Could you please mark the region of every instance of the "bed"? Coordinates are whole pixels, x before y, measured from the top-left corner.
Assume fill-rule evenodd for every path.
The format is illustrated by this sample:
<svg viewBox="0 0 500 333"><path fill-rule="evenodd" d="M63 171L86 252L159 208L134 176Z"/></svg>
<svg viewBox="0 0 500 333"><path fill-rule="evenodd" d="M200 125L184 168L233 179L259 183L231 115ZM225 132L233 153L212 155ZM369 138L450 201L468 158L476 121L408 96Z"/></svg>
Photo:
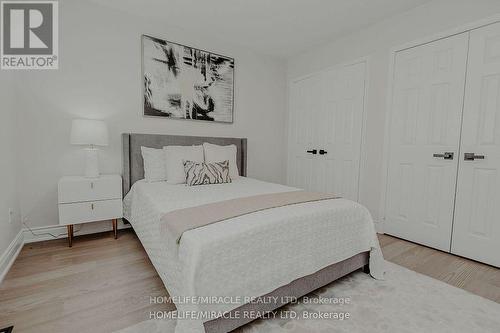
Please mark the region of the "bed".
<svg viewBox="0 0 500 333"><path fill-rule="evenodd" d="M356 270L363 269L375 278L383 278L383 259L370 214L362 205L342 198L297 204L258 211L187 231L178 243L166 233L161 220L164 214L180 209L233 199L269 193L278 193L297 190L286 186L260 181L246 177L247 152L247 139L140 134L123 134L124 178L124 216L130 222L174 302L178 313L183 314L177 321L176 332L228 332L253 320L254 316L277 309L285 304ZM165 182L148 183L143 180L144 172L140 146L159 148L169 145L198 145L204 142L222 145L234 144L237 148L237 164L242 177L228 184L189 186L184 184L172 185Z"/></svg>

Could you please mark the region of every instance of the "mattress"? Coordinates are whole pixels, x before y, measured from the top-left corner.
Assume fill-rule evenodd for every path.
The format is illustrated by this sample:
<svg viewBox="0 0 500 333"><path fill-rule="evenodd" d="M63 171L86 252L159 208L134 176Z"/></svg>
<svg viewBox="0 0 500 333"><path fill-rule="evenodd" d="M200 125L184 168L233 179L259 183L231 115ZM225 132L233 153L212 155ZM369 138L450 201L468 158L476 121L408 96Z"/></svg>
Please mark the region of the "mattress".
<svg viewBox="0 0 500 333"><path fill-rule="evenodd" d="M370 272L374 278L383 278L383 259L371 217L366 208L355 202L341 198L293 205L265 210L230 219L185 232L179 244L161 226L160 220L165 213L178 209L254 195L299 190L290 187L241 177L231 183L190 187L184 184L174 185L163 182L151 183L139 181L134 184L124 200L124 215L132 225L180 313L196 313L200 315L177 321L176 332L203 332L203 322L210 320L206 315L212 316L230 311L246 303L249 299L266 294L301 277L314 273L330 265L366 251L370 251Z"/></svg>

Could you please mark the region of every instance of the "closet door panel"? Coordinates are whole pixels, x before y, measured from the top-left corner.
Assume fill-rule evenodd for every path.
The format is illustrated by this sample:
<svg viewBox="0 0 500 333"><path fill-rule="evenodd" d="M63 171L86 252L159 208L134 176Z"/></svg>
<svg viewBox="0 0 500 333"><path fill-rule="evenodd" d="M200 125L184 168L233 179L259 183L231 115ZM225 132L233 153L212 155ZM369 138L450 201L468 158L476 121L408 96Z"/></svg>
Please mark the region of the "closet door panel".
<svg viewBox="0 0 500 333"><path fill-rule="evenodd" d="M323 187L324 191L338 194L345 198L357 201L358 197L359 172L364 103L366 64L362 62L345 66L340 66L326 71L323 75L323 117L319 121L318 127L321 132L318 143L320 148L328 153L318 156L319 162L330 175L324 178Z"/></svg>
<svg viewBox="0 0 500 333"><path fill-rule="evenodd" d="M289 94L289 136L288 159L288 167L287 180L289 185L305 189L313 190L317 188L319 168L315 160L316 156L306 152L317 147L317 119L321 106L321 77L316 76L312 76L293 82L290 87Z"/></svg>
<svg viewBox="0 0 500 333"><path fill-rule="evenodd" d="M468 33L455 36L398 52L395 65L390 136L390 154L388 176L385 230L390 234L446 251L450 251L450 245L457 171L460 134L467 55ZM453 153L453 160L434 156L434 154Z"/></svg>
<svg viewBox="0 0 500 333"><path fill-rule="evenodd" d="M467 82L464 106L461 151L458 180L452 247L453 253L491 264L500 267L500 24L495 24L471 31L470 42L469 59L467 69ZM473 153L484 157L484 159L464 160L464 153Z"/></svg>

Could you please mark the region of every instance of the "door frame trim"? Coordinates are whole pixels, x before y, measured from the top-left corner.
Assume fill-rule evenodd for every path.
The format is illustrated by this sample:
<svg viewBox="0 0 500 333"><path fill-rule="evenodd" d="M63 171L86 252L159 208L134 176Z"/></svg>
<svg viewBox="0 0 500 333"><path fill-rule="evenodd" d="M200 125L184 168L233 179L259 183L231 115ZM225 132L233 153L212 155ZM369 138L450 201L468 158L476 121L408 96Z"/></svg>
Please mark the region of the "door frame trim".
<svg viewBox="0 0 500 333"><path fill-rule="evenodd" d="M360 153L359 160L358 180L356 197L358 202L360 201L360 186L363 173L366 167L367 160L366 143L367 113L367 105L366 98L367 100L370 78L370 68L371 56L368 55L351 60L337 63L303 75L287 78L286 97L286 139L285 141L287 154L286 155L286 170L285 183L288 183L289 161L290 153L289 149L290 131L291 129L289 125L290 109L290 91L292 83L294 83L311 77L315 75L318 75L325 71L332 70L336 68L349 66L358 64L365 63L364 88L363 95L364 93L361 127Z"/></svg>
<svg viewBox="0 0 500 333"><path fill-rule="evenodd" d="M422 38L411 41L391 48L389 54L388 84L387 88L385 120L384 143L382 155L382 178L381 199L379 211L380 217L380 231L384 234L385 228L387 205L388 179L390 152L390 125L392 121L392 103L394 84L395 66L396 56L398 52L427 44L443 39L471 31L500 22L500 13L486 18L469 23Z"/></svg>

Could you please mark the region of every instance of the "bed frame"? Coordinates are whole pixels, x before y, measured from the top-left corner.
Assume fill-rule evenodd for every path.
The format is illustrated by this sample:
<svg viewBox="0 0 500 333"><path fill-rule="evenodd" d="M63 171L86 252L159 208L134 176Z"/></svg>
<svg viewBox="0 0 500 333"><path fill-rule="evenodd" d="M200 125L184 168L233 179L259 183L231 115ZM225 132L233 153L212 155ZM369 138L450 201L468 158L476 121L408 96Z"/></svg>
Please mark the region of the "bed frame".
<svg viewBox="0 0 500 333"><path fill-rule="evenodd" d="M211 320L204 323L205 331L211 333L229 332L254 320L236 314L248 311L255 311L262 313L273 311L287 304L286 300L290 300L294 298L299 298L361 268L368 274L369 252L363 252L345 260L331 265L313 274L297 279L286 285L282 286L263 296L270 300L276 299L276 302L249 303L241 306L231 311L231 316ZM148 134L135 134L129 133L122 134L123 152L123 194L127 194L133 184L144 177L143 161L141 151L141 146L156 148L161 148L168 145L179 145L184 146L199 145L205 142L221 145L235 144L237 148L237 163L240 175L247 176L247 138L231 138L184 136Z"/></svg>

